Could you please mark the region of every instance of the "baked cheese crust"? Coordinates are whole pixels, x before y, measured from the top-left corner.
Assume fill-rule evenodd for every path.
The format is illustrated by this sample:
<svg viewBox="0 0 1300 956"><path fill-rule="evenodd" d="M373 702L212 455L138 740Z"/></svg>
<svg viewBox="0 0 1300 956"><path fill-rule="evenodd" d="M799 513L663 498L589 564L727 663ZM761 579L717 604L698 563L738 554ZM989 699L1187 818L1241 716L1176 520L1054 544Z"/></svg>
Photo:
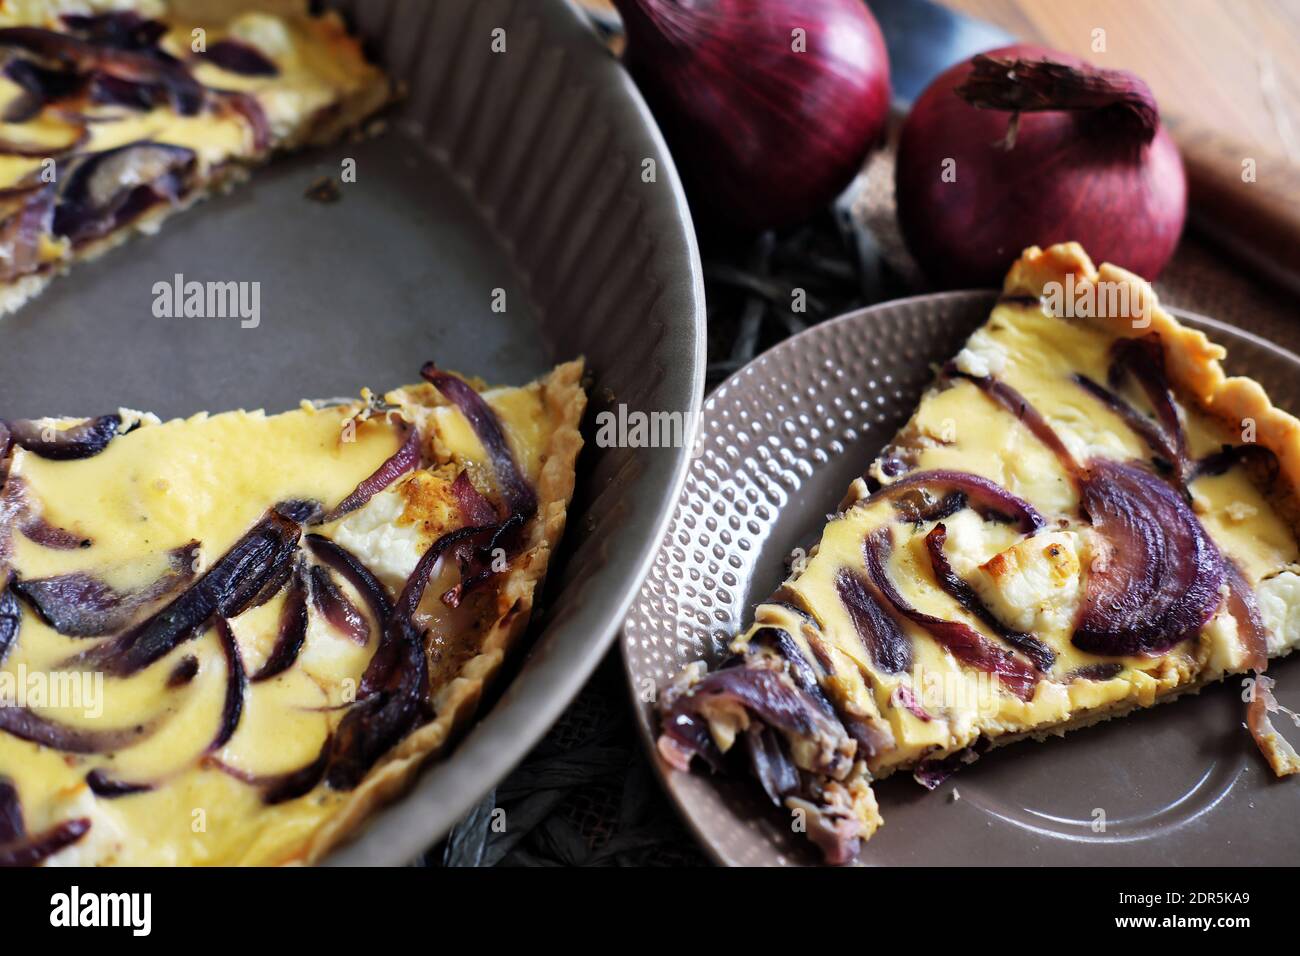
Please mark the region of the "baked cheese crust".
<svg viewBox="0 0 1300 956"><path fill-rule="evenodd" d="M404 789L423 762L447 748L527 624L572 497L585 396L579 359L522 388L486 388L474 381L459 400L431 382L339 404L309 404L279 415L240 411L166 422L126 410L110 418L114 433L99 453L67 459L56 440L81 424L60 418L11 426L0 504L0 712L0 799L15 793L30 845L73 824L85 830L42 858L48 864L277 864L314 862L356 829L371 811ZM401 662L401 595L430 554L437 558L411 619L423 661ZM229 566L232 553L248 556L215 604L194 614L197 625L181 631L165 626ZM331 555L342 553L363 567L392 607L382 621L370 592ZM277 563L242 546L257 529L268 529ZM494 421L513 465L504 465L474 413ZM513 513L510 479L505 467L536 504ZM380 658L391 652L400 662L368 688ZM0 862L22 858L0 833ZM408 692L413 710L386 710ZM373 482L395 460L401 473ZM168 641L145 654L159 633Z"/></svg>
<svg viewBox="0 0 1300 956"><path fill-rule="evenodd" d="M849 491L809 558L754 615L753 625L732 643L733 665L708 676L696 665L665 696L660 751L679 770L698 755L716 764L733 749L744 755L776 804L812 815L807 831L833 861L846 862L882 821L869 781L908 769L929 786L991 747L1029 736L1042 737L1158 703L1228 675L1251 673L1250 729L1276 774L1300 771L1295 752L1267 721L1273 703L1263 665L1300 644L1300 553L1296 505L1300 479L1300 421L1273 406L1257 382L1223 375L1223 349L1164 312L1147 282L1110 264L1096 269L1077 243L1026 251L1010 271L999 304L922 399L913 417Z"/></svg>

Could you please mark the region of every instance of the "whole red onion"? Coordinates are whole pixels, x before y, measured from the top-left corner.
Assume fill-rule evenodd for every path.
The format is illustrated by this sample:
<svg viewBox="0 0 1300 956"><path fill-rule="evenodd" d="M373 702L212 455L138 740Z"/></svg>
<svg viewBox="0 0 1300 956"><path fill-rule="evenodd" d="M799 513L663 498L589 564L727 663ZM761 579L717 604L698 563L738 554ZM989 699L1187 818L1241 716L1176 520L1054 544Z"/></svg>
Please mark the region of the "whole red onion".
<svg viewBox="0 0 1300 956"><path fill-rule="evenodd" d="M693 202L745 229L774 228L803 221L831 200L850 182L884 129L890 98L887 54L879 28L862 0L613 0L624 20L628 42L625 61L663 130Z"/></svg>
<svg viewBox="0 0 1300 956"><path fill-rule="evenodd" d="M998 285L1011 262L1027 246L1078 240L1096 261L1107 261L1153 279L1171 257L1186 214L1186 180L1177 147L1162 126L1150 88L1132 73L1100 70L1075 57L1031 45L1012 45L956 65L937 78L916 102L904 125L896 160L897 207L906 243L931 280L945 287Z"/></svg>

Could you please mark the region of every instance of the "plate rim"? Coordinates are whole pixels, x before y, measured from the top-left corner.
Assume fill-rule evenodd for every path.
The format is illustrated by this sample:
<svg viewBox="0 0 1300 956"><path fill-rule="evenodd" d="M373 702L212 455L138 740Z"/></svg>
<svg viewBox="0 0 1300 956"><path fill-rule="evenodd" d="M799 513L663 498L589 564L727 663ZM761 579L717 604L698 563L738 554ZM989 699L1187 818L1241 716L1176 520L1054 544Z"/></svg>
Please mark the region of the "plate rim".
<svg viewBox="0 0 1300 956"><path fill-rule="evenodd" d="M982 302L991 307L1003 293L996 289L962 289L912 295L874 304L840 314L808 328L778 343L738 369L717 385L704 400L699 418L699 433L703 432L716 395L735 386L742 378L753 373L759 364L784 351L803 347L803 342L824 334L824 330L846 323L869 321L877 314L911 306L932 305L954 301L975 305ZM745 865L727 857L713 840L707 837L676 788L669 784L668 771L657 757L652 721L647 717L648 705L640 699L631 660L626 630L620 627L619 644L629 701L634 711L637 734L656 781L702 852L716 865L729 867ZM1179 320L1201 331L1223 332L1246 341L1300 368L1300 355L1248 330L1191 310L1165 305L1164 309ZM674 516L684 502L684 484L673 507ZM656 555L666 546L662 536ZM639 587L635 598L641 598ZM858 865L874 865L864 861Z"/></svg>

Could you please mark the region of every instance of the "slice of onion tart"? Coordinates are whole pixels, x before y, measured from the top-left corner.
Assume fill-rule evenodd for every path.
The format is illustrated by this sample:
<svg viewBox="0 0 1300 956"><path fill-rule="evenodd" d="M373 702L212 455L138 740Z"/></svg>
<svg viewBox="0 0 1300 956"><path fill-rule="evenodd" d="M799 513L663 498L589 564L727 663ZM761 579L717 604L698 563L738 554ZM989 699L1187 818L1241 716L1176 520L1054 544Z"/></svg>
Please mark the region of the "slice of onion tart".
<svg viewBox="0 0 1300 956"><path fill-rule="evenodd" d="M1224 377L1224 350L1164 312L1146 281L1110 265L1096 269L1078 245L1028 249L1012 268L991 317L941 371L911 419L845 497L809 559L754 614L752 626L731 643L731 657L716 671L694 664L661 697L660 755L672 767L736 765L752 772L775 805L804 814L804 830L831 862L849 862L882 821L869 783L903 769L928 788L994 746L1095 723L1237 674L1245 680L1246 727L1278 776L1300 771L1300 758L1269 720L1278 709L1264 667L1300 644L1300 421L1276 408L1254 380Z"/></svg>
<svg viewBox="0 0 1300 956"><path fill-rule="evenodd" d="M138 231L155 230L164 218L241 179L274 152L332 141L357 128L393 97L393 87L333 12L311 16L306 0L131 0L106 5L46 0L14 0L0 8L0 314L18 308L71 262L93 257Z"/></svg>
<svg viewBox="0 0 1300 956"><path fill-rule="evenodd" d="M240 411L166 422L128 411L82 421L55 419L0 422L0 797L0 863L269 864L315 861L407 783L424 760L441 751L472 715L482 693L525 628L572 498L585 396L579 359L522 388L489 388L428 365L422 383L356 401L309 404L280 415Z"/></svg>

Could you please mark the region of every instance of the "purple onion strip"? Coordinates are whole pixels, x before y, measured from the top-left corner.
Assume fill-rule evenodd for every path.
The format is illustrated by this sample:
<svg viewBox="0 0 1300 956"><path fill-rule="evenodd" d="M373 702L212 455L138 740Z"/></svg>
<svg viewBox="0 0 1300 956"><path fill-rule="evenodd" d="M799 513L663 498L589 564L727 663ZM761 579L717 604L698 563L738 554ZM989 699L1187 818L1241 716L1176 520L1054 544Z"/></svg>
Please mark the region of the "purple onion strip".
<svg viewBox="0 0 1300 956"><path fill-rule="evenodd" d="M987 478L965 472L950 470L928 470L908 474L875 492L864 500L866 504L895 498L907 491L922 489L946 495L954 491L963 492L972 507L986 514L991 513L1013 522L1024 533L1034 533L1046 525L1045 519L1032 505Z"/></svg>
<svg viewBox="0 0 1300 956"><path fill-rule="evenodd" d="M491 461L497 482L510 513L531 517L536 511L538 504L535 491L519 471L497 417L483 397L462 379L437 369L432 363L427 363L421 370L422 376L437 388L448 401L458 408L468 421L486 450Z"/></svg>
<svg viewBox="0 0 1300 956"><path fill-rule="evenodd" d="M307 587L302 564L300 561L291 573L291 584L279 617L277 639L271 651L262 665L249 680L254 683L261 682L277 675L291 667L296 660L305 642L308 628Z"/></svg>
<svg viewBox="0 0 1300 956"><path fill-rule="evenodd" d="M383 463L376 471L366 478L334 508L317 520L318 525L329 523L361 507L375 495L386 488L404 474L419 467L420 461L420 438L418 428L401 421L399 427L402 431L402 440L398 450Z"/></svg>
<svg viewBox="0 0 1300 956"><path fill-rule="evenodd" d="M1048 672L1056 659L1056 654L1052 649L1029 633L1012 629L999 620L980 598L971 585L958 575L949 562L944 551L946 540L946 527L941 523L935 525L926 537L926 546L936 578L944 591L1010 645L1025 654L1041 672Z"/></svg>
<svg viewBox="0 0 1300 956"><path fill-rule="evenodd" d="M41 457L54 460L73 460L91 457L102 452L117 434L121 422L120 415L110 413L64 429L59 429L30 420L14 419L6 422L12 442Z"/></svg>
<svg viewBox="0 0 1300 956"><path fill-rule="evenodd" d="M247 679L237 641L226 619L219 616L215 619L216 632L226 661L227 673L226 694L219 729L207 749L208 753L216 752L230 740L237 728L242 715L247 684Z"/></svg>

